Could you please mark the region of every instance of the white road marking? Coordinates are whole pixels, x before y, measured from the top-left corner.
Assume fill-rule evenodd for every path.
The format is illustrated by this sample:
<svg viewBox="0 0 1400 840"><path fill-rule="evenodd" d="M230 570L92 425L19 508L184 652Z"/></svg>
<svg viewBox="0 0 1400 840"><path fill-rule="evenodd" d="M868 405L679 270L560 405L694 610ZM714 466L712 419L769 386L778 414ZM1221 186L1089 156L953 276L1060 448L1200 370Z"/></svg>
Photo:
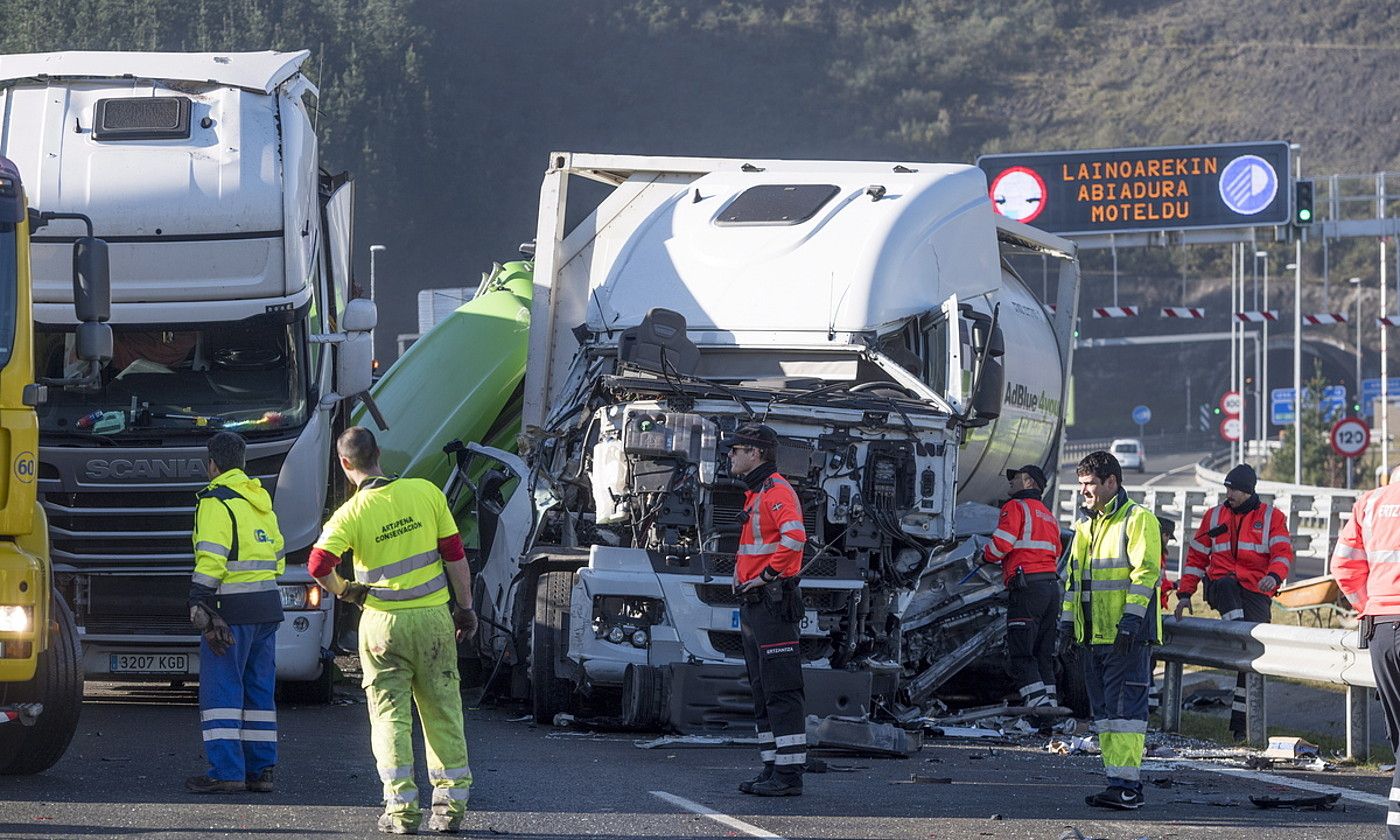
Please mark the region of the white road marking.
<svg viewBox="0 0 1400 840"><path fill-rule="evenodd" d="M1188 470L1194 470L1197 465L1197 462L1193 462L1158 475L1144 482L1143 486L1151 486L1168 477Z"/></svg>
<svg viewBox="0 0 1400 840"><path fill-rule="evenodd" d="M1287 777L1263 772L1231 767L1225 767L1204 761L1181 760L1158 763L1144 762L1143 769L1165 770L1182 767L1225 775L1245 778L1320 794L1340 794L1344 799L1385 809L1389 807L1389 800L1384 796L1357 791L1346 788Z"/></svg>
<svg viewBox="0 0 1400 840"><path fill-rule="evenodd" d="M649 791L652 795L680 808L705 817L727 827L743 833L749 836L774 840L785 840L781 836L735 818L716 811L706 806L664 791Z"/></svg>

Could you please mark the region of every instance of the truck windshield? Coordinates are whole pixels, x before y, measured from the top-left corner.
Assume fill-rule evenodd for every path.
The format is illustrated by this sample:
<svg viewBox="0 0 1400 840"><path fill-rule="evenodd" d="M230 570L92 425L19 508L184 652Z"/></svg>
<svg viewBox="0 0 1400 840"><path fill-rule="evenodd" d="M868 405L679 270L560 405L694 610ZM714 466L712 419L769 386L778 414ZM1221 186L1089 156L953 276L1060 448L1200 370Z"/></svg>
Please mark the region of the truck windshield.
<svg viewBox="0 0 1400 840"><path fill-rule="evenodd" d="M207 433L224 428L246 434L280 432L305 425L308 410L304 317L291 318L291 313L275 313L235 322L181 325L168 328L114 326L114 357L104 370L100 390L50 389L49 401L39 411L40 432L115 437L128 433ZM83 370L74 352L74 327L40 328L36 336L36 364L38 377L55 378Z"/></svg>
<svg viewBox="0 0 1400 840"><path fill-rule="evenodd" d="M18 278L17 229L16 224L0 223L0 369L8 363L12 352L16 327L17 283Z"/></svg>

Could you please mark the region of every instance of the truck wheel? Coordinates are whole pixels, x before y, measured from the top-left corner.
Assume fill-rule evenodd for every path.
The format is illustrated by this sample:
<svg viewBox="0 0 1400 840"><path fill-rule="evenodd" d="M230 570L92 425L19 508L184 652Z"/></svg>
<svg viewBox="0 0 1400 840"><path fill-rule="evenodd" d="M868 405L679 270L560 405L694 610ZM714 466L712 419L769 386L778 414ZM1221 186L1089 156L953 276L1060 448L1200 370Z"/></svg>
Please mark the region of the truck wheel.
<svg viewBox="0 0 1400 840"><path fill-rule="evenodd" d="M35 677L29 682L0 687L0 697L6 703L42 702L43 709L33 726L26 727L16 722L0 725L0 755L13 756L0 770L5 775L36 774L48 769L62 757L75 734L83 697L84 673L81 649L74 617L63 598L55 593L51 605L51 615L58 625L58 631L47 650L39 656Z"/></svg>
<svg viewBox="0 0 1400 840"><path fill-rule="evenodd" d="M567 652L572 573L564 571L548 571L540 575L537 584L531 645L530 676L532 709L536 723L552 723L556 714L573 710L575 688L572 681L558 677L560 664Z"/></svg>
<svg viewBox="0 0 1400 840"><path fill-rule="evenodd" d="M669 670L655 667L629 664L624 672L621 705L624 722L629 726L650 730L664 729L669 721Z"/></svg>
<svg viewBox="0 0 1400 840"><path fill-rule="evenodd" d="M313 680L285 682L281 686L283 697L287 702L320 705L329 705L334 699L334 689L336 669L333 659L328 658L323 661L320 676Z"/></svg>

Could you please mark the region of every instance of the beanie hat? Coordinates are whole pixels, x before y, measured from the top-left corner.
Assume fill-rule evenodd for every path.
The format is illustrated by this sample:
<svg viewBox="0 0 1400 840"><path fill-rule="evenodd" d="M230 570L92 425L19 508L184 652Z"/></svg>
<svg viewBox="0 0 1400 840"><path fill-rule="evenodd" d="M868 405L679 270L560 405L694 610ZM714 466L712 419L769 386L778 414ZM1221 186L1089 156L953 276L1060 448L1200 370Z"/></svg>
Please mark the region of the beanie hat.
<svg viewBox="0 0 1400 840"><path fill-rule="evenodd" d="M1257 481L1257 476L1253 468L1246 464L1239 464L1229 471L1223 482L1226 488L1235 489L1251 494L1255 493Z"/></svg>

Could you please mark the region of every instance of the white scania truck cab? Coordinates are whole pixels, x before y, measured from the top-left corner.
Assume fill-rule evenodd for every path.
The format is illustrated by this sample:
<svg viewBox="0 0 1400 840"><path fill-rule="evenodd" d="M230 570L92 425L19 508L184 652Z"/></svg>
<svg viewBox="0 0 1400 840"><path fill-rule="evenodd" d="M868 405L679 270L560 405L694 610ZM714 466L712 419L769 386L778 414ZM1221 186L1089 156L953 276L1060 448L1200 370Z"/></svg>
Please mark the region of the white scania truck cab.
<svg viewBox="0 0 1400 840"><path fill-rule="evenodd" d="M31 202L37 209L84 213L110 247L114 352L95 388L53 388L40 409L39 496L48 517L56 577L81 627L86 671L91 678L193 680L199 671L197 636L188 621L186 599L193 560L190 538L196 492L205 485L204 445L216 430L237 431L248 442L248 472L271 491L287 551L287 572L280 581L286 618L277 638L278 677L327 700L330 696L333 599L323 598L304 566L327 506L333 436L348 396L369 388L368 330L375 324L374 306L348 299L353 183L321 170L312 110L317 90L301 71L309 52L216 53L77 52L0 56L0 151L25 171ZM75 366L71 242L84 231L75 223L55 220L32 238L37 380L58 380Z"/></svg>

